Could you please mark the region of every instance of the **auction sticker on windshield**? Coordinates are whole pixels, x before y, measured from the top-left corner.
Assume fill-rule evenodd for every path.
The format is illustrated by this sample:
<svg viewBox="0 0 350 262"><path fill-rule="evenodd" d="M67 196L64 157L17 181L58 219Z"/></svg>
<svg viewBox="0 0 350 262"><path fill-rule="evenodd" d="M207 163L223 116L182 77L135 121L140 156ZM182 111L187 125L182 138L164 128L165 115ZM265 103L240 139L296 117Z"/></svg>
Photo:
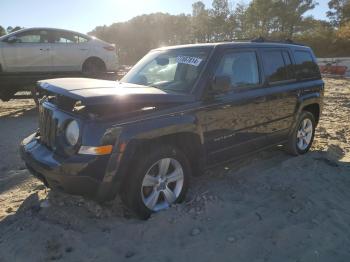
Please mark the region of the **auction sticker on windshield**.
<svg viewBox="0 0 350 262"><path fill-rule="evenodd" d="M202 59L196 57L182 56L177 56L176 60L178 64L179 63L192 65L198 67L202 61Z"/></svg>

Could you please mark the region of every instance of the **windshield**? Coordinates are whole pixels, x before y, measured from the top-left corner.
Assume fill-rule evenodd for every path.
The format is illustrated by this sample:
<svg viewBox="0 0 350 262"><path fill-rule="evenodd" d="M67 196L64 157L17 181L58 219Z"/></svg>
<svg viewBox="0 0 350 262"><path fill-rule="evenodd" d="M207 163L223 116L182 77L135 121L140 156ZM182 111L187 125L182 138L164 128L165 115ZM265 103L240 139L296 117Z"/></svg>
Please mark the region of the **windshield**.
<svg viewBox="0 0 350 262"><path fill-rule="evenodd" d="M156 87L165 91L171 91L185 93L191 92L193 86L202 70L208 55L209 50L198 49L194 50L186 50L176 49L178 50L155 51L151 52L138 62L125 77L121 79L121 82L131 83L148 86Z"/></svg>

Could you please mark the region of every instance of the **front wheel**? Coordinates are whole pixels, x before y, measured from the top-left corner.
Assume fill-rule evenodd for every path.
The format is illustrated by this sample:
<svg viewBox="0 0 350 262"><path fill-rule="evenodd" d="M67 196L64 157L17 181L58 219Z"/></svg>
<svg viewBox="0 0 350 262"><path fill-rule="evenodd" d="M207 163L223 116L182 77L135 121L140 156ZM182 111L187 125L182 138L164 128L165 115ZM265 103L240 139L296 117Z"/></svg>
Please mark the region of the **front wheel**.
<svg viewBox="0 0 350 262"><path fill-rule="evenodd" d="M288 140L287 149L288 152L293 155L299 155L307 153L311 147L313 142L315 131L316 124L315 119L313 114L307 111L302 111L294 130L291 134Z"/></svg>
<svg viewBox="0 0 350 262"><path fill-rule="evenodd" d="M187 159L183 153L177 148L170 146L161 146L158 148L153 147L149 151L139 155L135 164L135 168L130 170L129 178L123 190L123 202L138 216L143 219L147 219L153 212L157 212L169 208L172 204L180 202L184 199L188 186L188 182L191 170Z"/></svg>

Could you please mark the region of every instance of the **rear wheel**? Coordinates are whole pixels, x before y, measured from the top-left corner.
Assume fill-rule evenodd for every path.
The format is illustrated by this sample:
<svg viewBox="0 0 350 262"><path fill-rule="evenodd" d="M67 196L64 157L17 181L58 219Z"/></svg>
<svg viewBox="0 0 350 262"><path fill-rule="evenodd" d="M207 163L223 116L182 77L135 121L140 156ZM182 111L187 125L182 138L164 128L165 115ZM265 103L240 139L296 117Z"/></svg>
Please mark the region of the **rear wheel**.
<svg viewBox="0 0 350 262"><path fill-rule="evenodd" d="M97 58L88 58L84 63L82 69L83 73L91 75L101 74L100 73L106 72L106 67L104 63L101 59Z"/></svg>
<svg viewBox="0 0 350 262"><path fill-rule="evenodd" d="M304 154L309 151L312 145L314 137L316 122L315 124L315 119L313 114L307 111L302 111L302 112L299 118L296 126L289 138L287 146L287 151L292 154L295 155L299 155Z"/></svg>
<svg viewBox="0 0 350 262"><path fill-rule="evenodd" d="M11 86L3 88L0 90L0 100L4 101L4 102L8 101L14 97L14 96L17 92L18 91L17 88L13 87L14 86Z"/></svg>
<svg viewBox="0 0 350 262"><path fill-rule="evenodd" d="M153 212L157 212L169 208L172 204L180 202L184 199L188 186L188 182L191 170L188 161L183 153L177 148L170 146L162 146L159 148L151 148L147 154L140 155L129 175L130 176L124 188L123 197L124 203L138 216L143 219L147 219Z"/></svg>

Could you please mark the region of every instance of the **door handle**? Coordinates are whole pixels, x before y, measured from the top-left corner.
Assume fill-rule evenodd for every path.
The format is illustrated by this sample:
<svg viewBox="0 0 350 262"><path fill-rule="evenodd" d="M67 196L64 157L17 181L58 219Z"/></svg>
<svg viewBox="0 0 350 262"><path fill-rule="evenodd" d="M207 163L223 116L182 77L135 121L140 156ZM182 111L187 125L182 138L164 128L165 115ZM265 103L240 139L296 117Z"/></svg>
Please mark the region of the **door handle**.
<svg viewBox="0 0 350 262"><path fill-rule="evenodd" d="M40 48L41 51L49 51L50 49L51 48L44 49L46 48Z"/></svg>
<svg viewBox="0 0 350 262"><path fill-rule="evenodd" d="M85 48L80 48L81 51L87 51L89 49Z"/></svg>

